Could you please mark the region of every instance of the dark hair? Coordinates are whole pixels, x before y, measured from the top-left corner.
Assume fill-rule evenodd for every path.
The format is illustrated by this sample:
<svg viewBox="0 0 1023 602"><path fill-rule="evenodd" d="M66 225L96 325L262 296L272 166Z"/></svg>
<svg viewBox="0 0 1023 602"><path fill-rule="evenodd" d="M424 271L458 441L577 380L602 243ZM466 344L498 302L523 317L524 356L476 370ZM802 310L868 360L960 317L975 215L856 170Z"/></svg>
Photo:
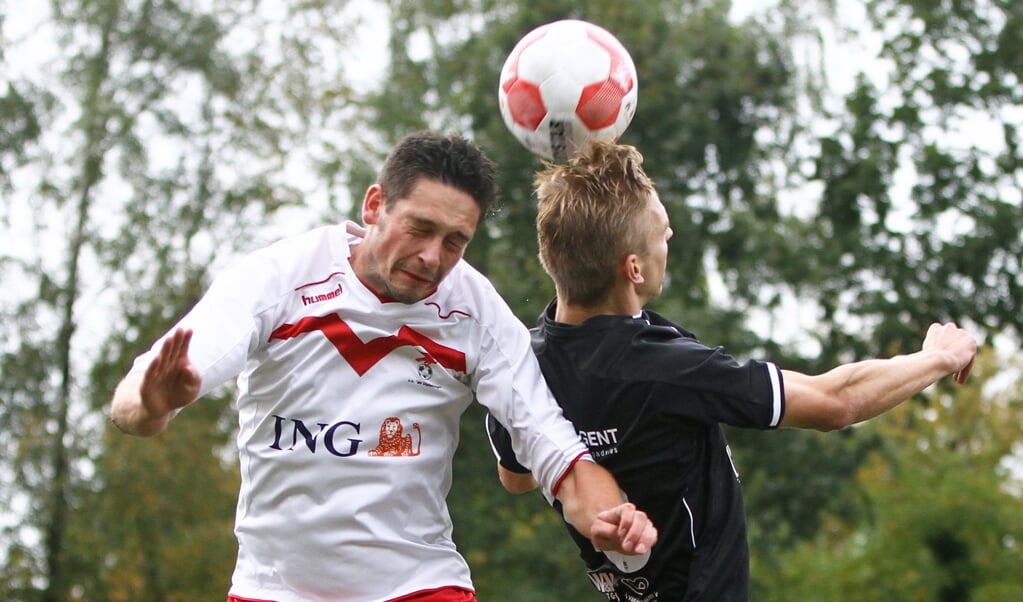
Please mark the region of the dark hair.
<svg viewBox="0 0 1023 602"><path fill-rule="evenodd" d="M388 205L407 197L420 178L428 178L458 189L470 195L479 206L481 219L493 209L497 202L496 168L494 164L473 142L454 134L446 135L430 132L419 132L406 136L394 147L384 163L379 178Z"/></svg>

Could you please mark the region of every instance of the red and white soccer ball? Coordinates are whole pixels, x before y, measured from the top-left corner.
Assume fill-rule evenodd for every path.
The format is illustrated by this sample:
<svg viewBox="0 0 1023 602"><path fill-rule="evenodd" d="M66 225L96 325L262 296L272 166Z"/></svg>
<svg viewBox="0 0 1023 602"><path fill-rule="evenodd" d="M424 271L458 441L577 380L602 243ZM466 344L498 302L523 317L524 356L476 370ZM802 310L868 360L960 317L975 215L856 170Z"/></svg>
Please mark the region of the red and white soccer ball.
<svg viewBox="0 0 1023 602"><path fill-rule="evenodd" d="M566 19L545 24L530 31L513 48L502 68L498 93L500 112L507 127L527 149L548 159L563 161L594 139L618 140L630 123L636 111L638 96L638 78L631 56L617 38L605 29L586 21Z"/></svg>

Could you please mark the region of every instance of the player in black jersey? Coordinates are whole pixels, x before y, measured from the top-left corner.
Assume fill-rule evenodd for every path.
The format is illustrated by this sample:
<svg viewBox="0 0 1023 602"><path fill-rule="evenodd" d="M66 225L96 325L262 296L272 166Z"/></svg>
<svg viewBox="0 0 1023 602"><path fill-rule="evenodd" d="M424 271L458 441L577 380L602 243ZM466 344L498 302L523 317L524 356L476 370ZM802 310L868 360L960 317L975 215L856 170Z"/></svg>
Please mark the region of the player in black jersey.
<svg viewBox="0 0 1023 602"><path fill-rule="evenodd" d="M588 540L569 526L593 583L610 600L626 602L729 601L748 599L749 563L745 513L738 479L720 423L759 430L792 427L833 430L880 415L950 373L962 384L969 373L976 350L975 338L953 324L932 324L918 353L846 364L816 376L780 369L773 362L751 361L741 364L721 349L704 346L688 331L643 306L662 291L671 226L652 182L641 168L642 156L631 146L597 143L570 164L550 166L535 178L539 209L537 224L541 262L555 283L557 295L533 331L533 347L552 392L595 459L615 476L630 501L643 508L660 531L659 542L648 555L630 556L597 552ZM488 427L503 485L513 493L536 488L528 469L516 461L503 427L488 416Z"/></svg>

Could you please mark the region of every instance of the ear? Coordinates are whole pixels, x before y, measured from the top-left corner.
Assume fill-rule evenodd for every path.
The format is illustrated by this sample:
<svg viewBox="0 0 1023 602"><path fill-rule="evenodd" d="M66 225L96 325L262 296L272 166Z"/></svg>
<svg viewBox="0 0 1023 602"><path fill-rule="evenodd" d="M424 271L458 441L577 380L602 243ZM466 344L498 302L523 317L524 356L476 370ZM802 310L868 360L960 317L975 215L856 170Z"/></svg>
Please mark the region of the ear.
<svg viewBox="0 0 1023 602"><path fill-rule="evenodd" d="M640 263L640 259L638 255L634 253L629 253L622 261L622 268L623 274L628 281L633 284L642 284L645 280L642 274Z"/></svg>
<svg viewBox="0 0 1023 602"><path fill-rule="evenodd" d="M364 224L369 225L376 224L381 214L385 212L385 199L382 187L378 184L373 184L367 190L365 194L362 206L362 219Z"/></svg>

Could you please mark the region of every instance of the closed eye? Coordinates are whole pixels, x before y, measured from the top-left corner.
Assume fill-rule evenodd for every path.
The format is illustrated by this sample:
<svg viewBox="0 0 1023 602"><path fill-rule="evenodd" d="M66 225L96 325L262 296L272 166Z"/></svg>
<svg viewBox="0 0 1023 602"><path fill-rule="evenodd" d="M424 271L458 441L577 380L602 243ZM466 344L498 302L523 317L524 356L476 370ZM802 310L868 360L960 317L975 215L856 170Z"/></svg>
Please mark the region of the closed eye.
<svg viewBox="0 0 1023 602"><path fill-rule="evenodd" d="M452 252L462 252L469 243L469 239L461 236L450 236L445 239L445 244Z"/></svg>
<svg viewBox="0 0 1023 602"><path fill-rule="evenodd" d="M438 224L432 221L413 217L406 221L406 227L408 232L414 236L424 238L441 235L443 233ZM450 231L444 238L443 243L446 249L452 252L461 253L471 240L471 237L467 236L462 231Z"/></svg>

